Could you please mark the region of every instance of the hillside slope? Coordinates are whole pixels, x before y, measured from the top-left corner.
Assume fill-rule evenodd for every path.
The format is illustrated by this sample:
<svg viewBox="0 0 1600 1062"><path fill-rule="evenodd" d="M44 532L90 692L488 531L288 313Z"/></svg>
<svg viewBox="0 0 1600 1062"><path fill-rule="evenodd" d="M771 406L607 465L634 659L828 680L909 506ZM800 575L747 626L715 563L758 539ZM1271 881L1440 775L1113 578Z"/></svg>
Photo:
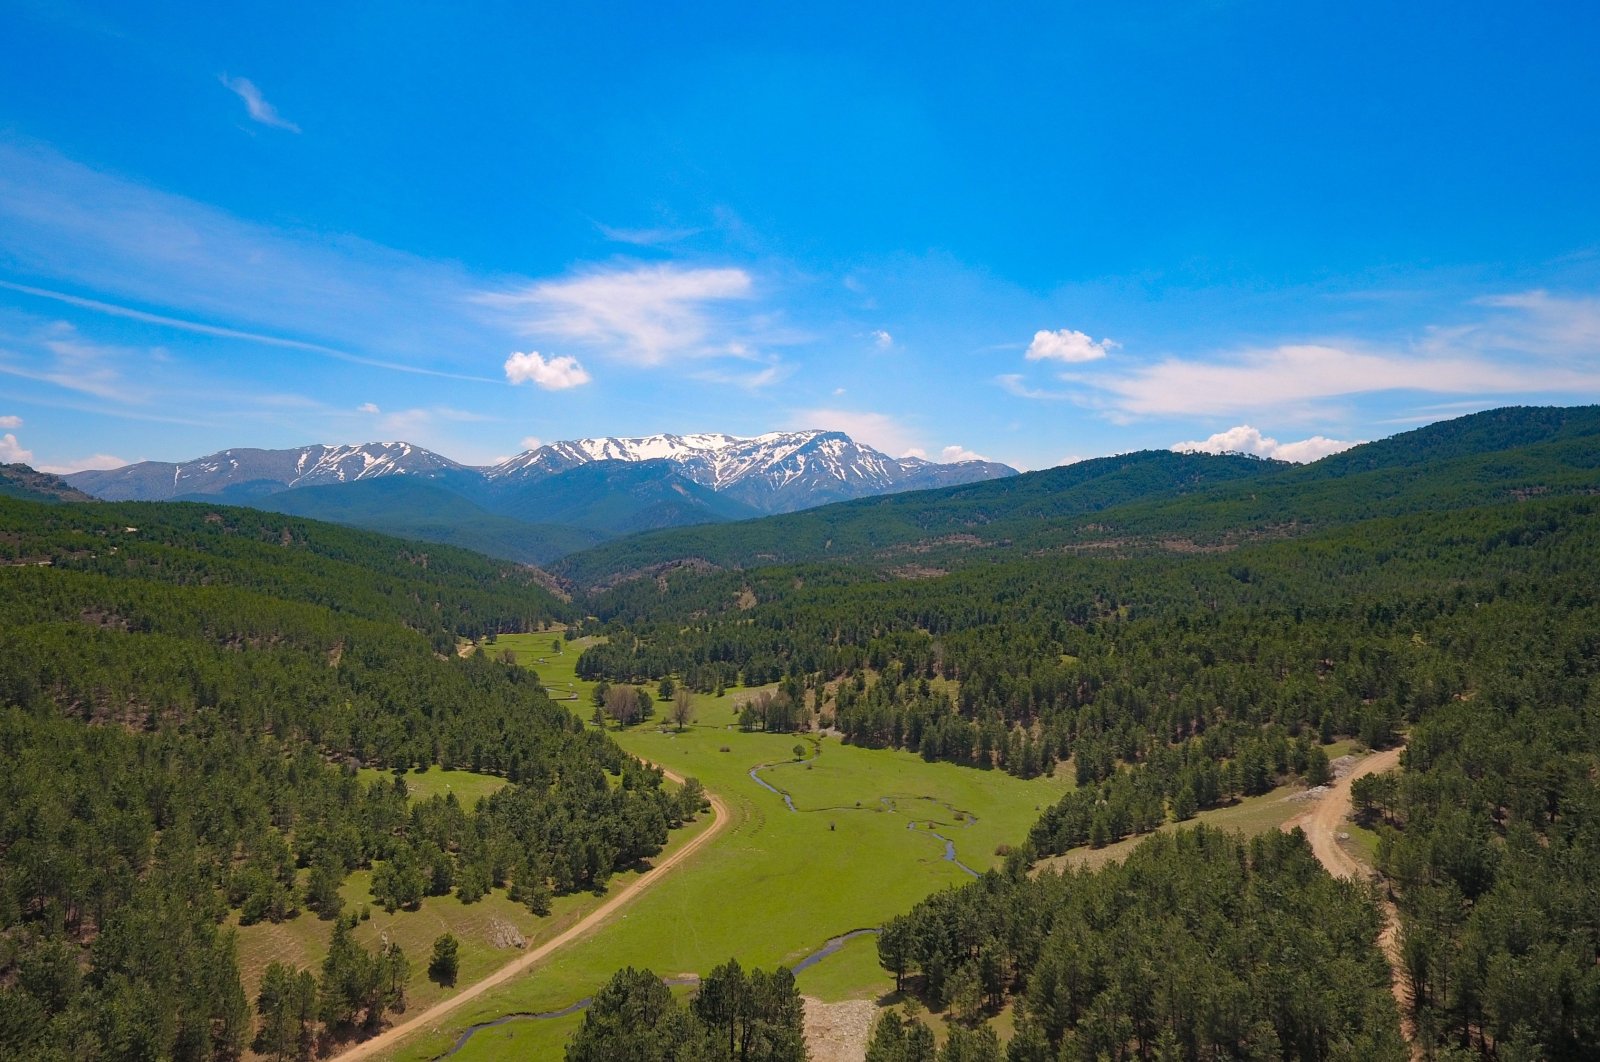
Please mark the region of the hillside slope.
<svg viewBox="0 0 1600 1062"><path fill-rule="evenodd" d="M835 559L878 564L962 565L996 550L1023 552L1055 549L1214 548L1259 536L1279 537L1376 517L1600 489L1600 406L1559 409L1511 407L1442 422L1301 466L1246 457L1151 451L1100 459L978 484L867 499L726 527L677 530L623 539L565 558L553 570L580 586L598 586L632 573L690 560L734 569Z"/></svg>

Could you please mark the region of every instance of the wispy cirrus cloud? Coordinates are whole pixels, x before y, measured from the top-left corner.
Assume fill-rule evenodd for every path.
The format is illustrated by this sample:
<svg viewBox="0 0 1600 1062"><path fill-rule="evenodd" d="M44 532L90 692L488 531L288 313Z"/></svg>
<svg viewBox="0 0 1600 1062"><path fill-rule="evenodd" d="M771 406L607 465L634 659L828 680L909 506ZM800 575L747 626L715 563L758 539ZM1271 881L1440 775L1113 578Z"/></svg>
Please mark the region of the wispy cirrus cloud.
<svg viewBox="0 0 1600 1062"><path fill-rule="evenodd" d="M469 298L481 285L456 264L428 260L352 237L280 229L246 221L214 207L88 168L43 145L0 133L0 255L11 269L49 280L49 284L1 282L9 290L111 316L190 333L304 351L375 368L490 383L497 379L465 371L480 366L483 348L503 350L510 333L485 326Z"/></svg>
<svg viewBox="0 0 1600 1062"><path fill-rule="evenodd" d="M57 321L31 328L26 334L4 336L20 350L0 350L0 374L51 384L57 387L121 403L140 404L148 399L147 389L128 378L122 370L130 363L147 360L149 352L88 340L70 323Z"/></svg>
<svg viewBox="0 0 1600 1062"><path fill-rule="evenodd" d="M1228 355L1212 360L1169 358L1115 375L1106 374L1088 379L1116 410L1135 415L1202 415L1301 405L1383 391L1411 391L1440 394L1512 395L1546 392L1592 393L1600 388L1600 372L1559 365L1515 364L1468 355L1421 356L1324 344L1294 344Z"/></svg>
<svg viewBox="0 0 1600 1062"><path fill-rule="evenodd" d="M1028 399L1053 401L1070 399L1081 396L1081 392L1056 391L1029 386L1023 374L1000 374L995 377L995 382L1003 389L1014 396Z"/></svg>
<svg viewBox="0 0 1600 1062"><path fill-rule="evenodd" d="M298 125L282 117L274 106L264 98L260 90L249 78L233 77L224 74L219 76L219 81L245 103L250 118L257 123L299 134L301 130Z"/></svg>
<svg viewBox="0 0 1600 1062"><path fill-rule="evenodd" d="M505 315L521 333L579 343L613 359L649 368L686 359L721 357L750 358L759 345L747 335L759 324L740 315L737 308L753 298L753 279L744 269L654 265L596 269L565 278L541 281L508 290L480 293L475 301Z"/></svg>
<svg viewBox="0 0 1600 1062"><path fill-rule="evenodd" d="M931 458L926 450L919 447L909 448L902 456L923 459L945 464L972 461L988 461L987 457L958 444L951 444L944 447Z"/></svg>
<svg viewBox="0 0 1600 1062"><path fill-rule="evenodd" d="M0 428L7 429L16 429L22 427L24 422L22 417L14 415L5 415L0 417Z"/></svg>
<svg viewBox="0 0 1600 1062"><path fill-rule="evenodd" d="M92 469L100 470L120 468L131 463L128 459L111 454L97 453L83 458L69 459L63 462L37 464L38 470L56 475L64 475Z"/></svg>
<svg viewBox="0 0 1600 1062"><path fill-rule="evenodd" d="M696 236L703 230L695 228L654 227L638 228L616 227L596 222L596 228L609 241L637 246L654 247L676 243Z"/></svg>
<svg viewBox="0 0 1600 1062"><path fill-rule="evenodd" d="M1441 396L1478 396L1460 405L1477 408L1515 396L1546 395L1583 399L1600 394L1600 298L1554 296L1543 290L1473 299L1468 321L1424 328L1419 338L1386 342L1374 339L1335 338L1155 359L1121 358L1117 367L1057 374L1055 379L1071 386L1064 388L1032 380L1020 373L999 374L994 380L1009 393L1028 400L1073 400L1121 424L1140 417L1258 415L1264 410L1310 416L1332 403L1400 392ZM1060 343L1078 360L1100 360L1086 334L1073 333ZM1054 344L1062 333L1038 333Z"/></svg>
<svg viewBox="0 0 1600 1062"><path fill-rule="evenodd" d="M786 426L792 430L820 429L842 431L853 439L892 455L906 455L915 451L927 453L916 432L895 416L881 412L818 407L794 411L787 417Z"/></svg>
<svg viewBox="0 0 1600 1062"><path fill-rule="evenodd" d="M1497 311L1481 322L1452 329L1437 330L1424 345L1431 347L1441 346L1500 352L1515 351L1562 359L1600 356L1600 298L1589 296L1559 296L1544 290L1492 295L1475 300L1475 304Z"/></svg>
<svg viewBox="0 0 1600 1062"><path fill-rule="evenodd" d="M1360 441L1336 440L1319 435L1293 442L1285 443L1266 435L1250 425L1239 425L1221 432L1216 433L1203 440L1173 443L1169 449L1180 452L1225 453L1244 453L1267 458L1298 463L1310 462L1359 445Z"/></svg>

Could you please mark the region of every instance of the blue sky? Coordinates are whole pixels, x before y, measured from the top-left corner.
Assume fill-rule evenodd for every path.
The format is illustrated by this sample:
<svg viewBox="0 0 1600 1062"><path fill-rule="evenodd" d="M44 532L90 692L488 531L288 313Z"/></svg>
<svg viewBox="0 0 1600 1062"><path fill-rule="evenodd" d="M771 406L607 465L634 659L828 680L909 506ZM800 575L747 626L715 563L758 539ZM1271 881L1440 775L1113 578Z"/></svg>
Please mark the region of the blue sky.
<svg viewBox="0 0 1600 1062"><path fill-rule="evenodd" d="M1030 469L1101 454L1194 441L1299 459L1491 405L1600 402L1600 12L1593 4L1145 2L1095 5L780 5L275 4L218 15L214 5L22 1L0 15L0 457L60 470L197 456L226 447L405 439L468 462L490 462L540 438L835 426L895 454L980 455Z"/></svg>

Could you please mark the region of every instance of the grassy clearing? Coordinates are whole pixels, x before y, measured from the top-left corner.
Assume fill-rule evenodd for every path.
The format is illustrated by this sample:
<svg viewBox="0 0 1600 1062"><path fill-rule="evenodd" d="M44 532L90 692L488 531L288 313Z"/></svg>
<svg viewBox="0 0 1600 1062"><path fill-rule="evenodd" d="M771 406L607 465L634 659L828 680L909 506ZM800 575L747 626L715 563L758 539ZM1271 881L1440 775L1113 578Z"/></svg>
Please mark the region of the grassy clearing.
<svg viewBox="0 0 1600 1062"><path fill-rule="evenodd" d="M797 975L797 984L802 994L815 997L829 1003L862 998L872 998L882 1003L894 993L894 979L878 964L877 941L876 936L863 936L846 942L839 951Z"/></svg>
<svg viewBox="0 0 1600 1062"><path fill-rule="evenodd" d="M509 924L523 935L530 949L559 934L603 902L606 897L583 893L554 898L550 916L537 918L524 906L510 901L503 890L496 890L474 904L464 904L453 895L427 898L416 912L401 910L391 914L370 902L371 871L353 871L341 887L346 911L360 911L364 905L370 907L370 919L357 924L356 940L373 951L384 937L399 944L413 967L407 990L410 1011L431 1005L484 977L521 954L518 948L496 946L496 922ZM304 910L298 917L276 924L264 922L237 928L241 973L248 999L253 1001L267 966L275 961L319 971L331 937L332 923ZM427 980L426 967L434 939L448 931L460 941L458 981L448 989ZM708 815L671 835L663 856L669 854L711 824ZM638 877L632 871L613 876L612 889Z"/></svg>
<svg viewBox="0 0 1600 1062"><path fill-rule="evenodd" d="M1260 796L1244 798L1234 805L1200 812L1193 819L1181 824L1169 822L1160 827L1158 832L1166 832L1200 823L1249 836L1277 828L1284 822L1307 809L1308 804L1291 798L1305 790L1300 785L1280 787ZM1123 860L1149 833L1127 838L1099 849L1083 847L1038 862L1039 867L1058 867L1065 866L1097 868L1109 862Z"/></svg>
<svg viewBox="0 0 1600 1062"><path fill-rule="evenodd" d="M1342 846L1352 855L1368 867L1377 866L1378 834L1372 829L1360 826L1352 822L1347 824L1345 828L1349 835L1348 839L1341 841Z"/></svg>
<svg viewBox="0 0 1600 1062"><path fill-rule="evenodd" d="M954 840L957 858L976 869L999 865L998 845L1020 842L1040 809L1070 787L1070 775L1028 781L948 764L930 764L909 753L856 748L811 735L744 733L732 727L739 705L754 690L732 689L723 698L695 694L696 724L679 734L659 720L612 734L629 751L701 780L728 801L734 822L709 848L653 888L604 929L572 945L535 970L451 1015L442 1029L402 1047L397 1058L426 1059L448 1049L464 1027L509 1013L552 1010L590 994L621 966L647 967L664 976L707 971L732 955L749 967L793 963L843 932L876 925L934 891L971 879L945 857L945 836ZM828 1000L883 997L893 984L877 965L875 939L864 936L801 975L801 990ZM514 1023L477 1033L457 1058L467 1060L557 1057L580 1017ZM501 636L495 648L516 651L518 663L535 668L553 695L568 693L579 716L589 717L591 687L573 674L582 638L552 655L549 635ZM749 778L750 768L768 764L761 778L790 794L797 811ZM806 746L808 761L794 762L795 744Z"/></svg>
<svg viewBox="0 0 1600 1062"><path fill-rule="evenodd" d="M508 1013L554 1009L589 994L621 966L647 967L664 976L708 970L732 956L751 967L795 962L835 935L878 924L936 890L971 879L944 856L945 843L925 828L933 820L938 832L955 840L958 859L979 870L1002 862L993 849L1022 839L1041 805L1055 800L1070 784L1066 777L1029 780L925 761L909 753L855 748L824 738L814 760L793 763L793 746L815 740L801 735L745 733L716 724L733 718L728 698L697 697L701 723L680 734L653 724L614 734L627 750L699 779L728 801L735 821L709 848L654 888L605 929L556 955L548 963L453 1014L445 1029L405 1046L398 1057L424 1060L446 1049L463 1027ZM833 998L877 998L890 986L875 963L875 945L865 937L806 972L806 982ZM555 1036L518 1022L477 1034L458 1058L465 1060L529 1057L529 1036ZM748 777L750 768L775 763L762 777L792 794L797 813Z"/></svg>
<svg viewBox="0 0 1600 1062"><path fill-rule="evenodd" d="M426 800L453 792L462 806L469 810L473 809L478 799L488 796L509 784L508 780L501 777L459 770L444 770L433 768L425 771L411 770L404 773L408 799L413 802ZM393 772L363 767L357 771L357 777L364 785L376 782L392 783Z"/></svg>

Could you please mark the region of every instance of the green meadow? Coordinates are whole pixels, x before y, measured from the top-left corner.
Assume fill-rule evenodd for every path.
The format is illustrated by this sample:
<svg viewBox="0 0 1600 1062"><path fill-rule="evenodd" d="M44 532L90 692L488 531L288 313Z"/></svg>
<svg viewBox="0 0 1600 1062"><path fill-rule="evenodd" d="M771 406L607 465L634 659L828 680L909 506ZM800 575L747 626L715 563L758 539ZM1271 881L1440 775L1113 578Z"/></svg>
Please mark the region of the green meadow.
<svg viewBox="0 0 1600 1062"><path fill-rule="evenodd" d="M501 777L460 770L433 769L411 770L400 773L407 786L408 801L417 802L453 793L464 809L471 810L479 799L490 795L507 785L508 781ZM357 770L357 778L367 786L376 781L392 782L395 772L366 768Z"/></svg>
<svg viewBox="0 0 1600 1062"><path fill-rule="evenodd" d="M852 747L812 735L745 733L733 728L734 704L750 691L732 690L724 697L696 696L696 722L680 734L659 718L613 735L628 751L700 781L728 802L733 822L712 844L645 893L618 917L533 970L449 1016L440 1029L401 1047L399 1059L430 1059L449 1049L464 1027L508 1014L556 1010L590 994L622 966L646 967L663 976L705 972L733 956L747 966L790 965L850 930L875 926L934 891L970 880L968 873L945 857L948 837L960 862L980 871L1004 861L996 849L1022 840L1040 808L1071 786L1067 775L1023 781L1001 773L927 762L910 753ZM891 986L876 963L875 945L870 937L856 940L801 975L801 988L825 999L878 998ZM454 1059L469 1060L555 1057L581 1017L544 1021L519 1021L478 1032ZM554 690L571 689L580 697L575 709L587 718L589 688L572 675L580 642L553 656L548 634L501 637L492 651L510 648ZM761 779L790 795L796 810L748 775L762 765ZM796 762L797 743L808 758Z"/></svg>
<svg viewBox="0 0 1600 1062"><path fill-rule="evenodd" d="M368 911L370 917L358 923L354 937L374 952L384 938L399 944L412 965L407 990L408 1010L431 1005L487 975L522 953L504 939L506 925L521 933L530 949L557 935L605 901L605 897L584 892L555 898L549 917L536 917L524 905L510 901L502 888L469 905L450 895L426 898L416 911L387 912L370 900L371 870L352 871L341 887L346 912ZM253 1001L267 966L274 961L317 971L328 949L333 923L305 910L281 923L262 922L236 927L241 975L248 998ZM449 932L459 939L459 972L456 985L445 988L427 979L426 968L434 939ZM672 834L664 856L710 825L710 816L701 816L696 822ZM639 874L632 870L612 877L612 889L636 878Z"/></svg>

